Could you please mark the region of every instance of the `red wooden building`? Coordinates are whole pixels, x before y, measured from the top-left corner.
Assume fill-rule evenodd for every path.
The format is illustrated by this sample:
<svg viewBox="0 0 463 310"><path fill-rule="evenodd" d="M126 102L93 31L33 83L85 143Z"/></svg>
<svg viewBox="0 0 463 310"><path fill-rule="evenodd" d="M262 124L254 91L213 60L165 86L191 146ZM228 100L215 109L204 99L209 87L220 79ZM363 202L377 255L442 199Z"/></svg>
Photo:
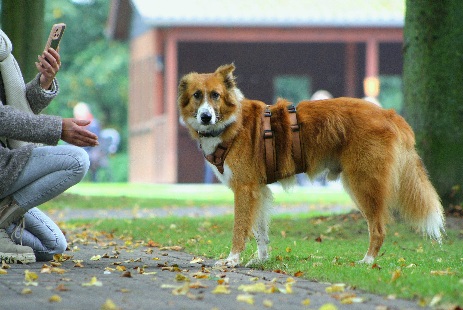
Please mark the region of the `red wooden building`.
<svg viewBox="0 0 463 310"><path fill-rule="evenodd" d="M217 0L168 0L112 0L110 17L108 21L108 33L113 39L130 40L129 111L129 181L154 183L203 182L204 167L202 155L179 122L176 104L178 79L190 71L211 72L224 63L235 63L238 86L246 97L260 100L271 104L277 96L294 97L305 95L308 99L312 93L320 89L329 90L335 97L342 96L364 97L363 81L368 77L400 77L402 72L402 32L405 8L405 0L235 0L231 1Z"/></svg>

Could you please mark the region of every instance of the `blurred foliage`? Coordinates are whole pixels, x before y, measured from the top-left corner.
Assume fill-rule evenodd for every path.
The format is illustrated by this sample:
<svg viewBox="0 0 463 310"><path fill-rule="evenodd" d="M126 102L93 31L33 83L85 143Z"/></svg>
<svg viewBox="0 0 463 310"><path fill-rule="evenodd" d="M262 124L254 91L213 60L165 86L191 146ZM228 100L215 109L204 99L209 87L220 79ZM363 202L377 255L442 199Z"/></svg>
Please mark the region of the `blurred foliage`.
<svg viewBox="0 0 463 310"><path fill-rule="evenodd" d="M67 27L60 45L60 52L62 63L61 69L57 76L60 87L60 94L44 113L59 115L63 117L72 117L72 110L76 103L82 101L88 103L95 117L100 120L102 128L113 128L119 131L121 138L120 151L126 152L127 146L127 113L128 91L128 67L129 55L128 44L124 42L111 41L105 35L106 22L109 10L109 2L105 0L82 1L76 2L69 0L46 0L45 7L45 29L50 29L54 23L65 22ZM46 30L44 36L44 43L50 31Z"/></svg>

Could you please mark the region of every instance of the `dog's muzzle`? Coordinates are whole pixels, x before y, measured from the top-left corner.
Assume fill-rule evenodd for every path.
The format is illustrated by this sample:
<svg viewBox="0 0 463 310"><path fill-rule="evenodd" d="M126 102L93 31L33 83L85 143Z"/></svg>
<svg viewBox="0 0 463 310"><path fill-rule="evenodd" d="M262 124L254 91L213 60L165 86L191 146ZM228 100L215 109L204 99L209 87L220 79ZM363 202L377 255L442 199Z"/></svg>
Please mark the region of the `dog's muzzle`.
<svg viewBox="0 0 463 310"><path fill-rule="evenodd" d="M209 125L212 119L212 114L208 111L206 111L200 114L201 124L204 125Z"/></svg>

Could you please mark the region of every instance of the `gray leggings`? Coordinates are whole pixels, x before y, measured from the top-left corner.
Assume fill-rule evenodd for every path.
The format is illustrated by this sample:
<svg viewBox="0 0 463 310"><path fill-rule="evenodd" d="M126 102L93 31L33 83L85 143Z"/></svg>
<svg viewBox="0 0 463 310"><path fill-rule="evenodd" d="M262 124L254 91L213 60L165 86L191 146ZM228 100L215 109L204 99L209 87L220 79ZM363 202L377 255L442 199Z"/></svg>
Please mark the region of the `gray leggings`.
<svg viewBox="0 0 463 310"><path fill-rule="evenodd" d="M22 244L32 248L38 261L48 260L52 259L54 254L64 253L67 245L65 237L57 225L47 216L36 207L52 199L82 180L89 167L89 159L86 151L79 147L68 145L61 145L57 146L46 146L33 149L31 156L15 183L4 193L3 198L12 194L15 200L24 211L25 228L22 234ZM5 230L11 236L17 224L12 224ZM19 228L12 237L15 242L20 243Z"/></svg>

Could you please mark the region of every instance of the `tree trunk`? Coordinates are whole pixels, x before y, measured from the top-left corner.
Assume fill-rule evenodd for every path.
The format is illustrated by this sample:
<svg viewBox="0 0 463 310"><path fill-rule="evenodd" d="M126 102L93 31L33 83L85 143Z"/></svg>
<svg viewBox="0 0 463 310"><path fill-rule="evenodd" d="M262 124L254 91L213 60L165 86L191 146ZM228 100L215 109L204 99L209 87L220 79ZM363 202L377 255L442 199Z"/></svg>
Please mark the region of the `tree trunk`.
<svg viewBox="0 0 463 310"><path fill-rule="evenodd" d="M2 25L2 29L9 37L13 44L13 54L18 62L26 82L30 81L37 73L37 70L34 63L37 61L37 55L41 54L46 42L44 38L44 10L45 4L44 0L2 0L2 12L1 17Z"/></svg>
<svg viewBox="0 0 463 310"><path fill-rule="evenodd" d="M415 130L418 149L429 172L432 181L441 197L445 208L462 203L463 164L463 8L461 0L446 0L436 1L406 0L406 14L404 30L404 82L405 116Z"/></svg>

